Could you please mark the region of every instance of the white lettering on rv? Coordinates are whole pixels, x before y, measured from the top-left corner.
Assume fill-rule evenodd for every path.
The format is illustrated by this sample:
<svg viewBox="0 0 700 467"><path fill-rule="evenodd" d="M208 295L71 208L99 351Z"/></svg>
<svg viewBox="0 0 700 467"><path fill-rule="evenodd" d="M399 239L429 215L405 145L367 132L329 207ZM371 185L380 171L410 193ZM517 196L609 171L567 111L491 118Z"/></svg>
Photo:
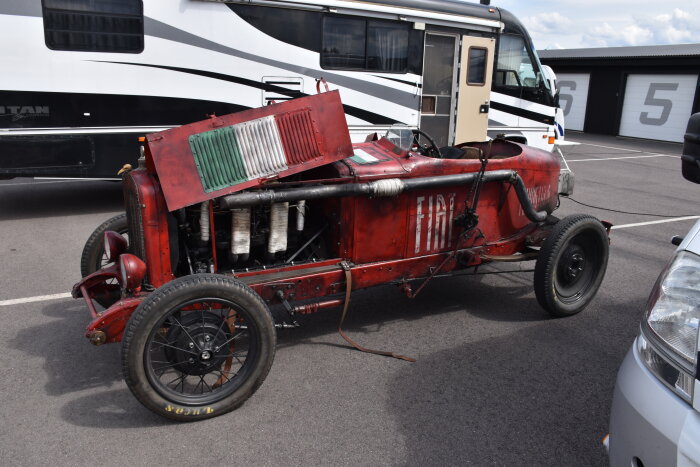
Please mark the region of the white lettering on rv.
<svg viewBox="0 0 700 467"><path fill-rule="evenodd" d="M26 117L42 117L49 116L49 106L4 106L0 105L0 116L12 116L14 120Z"/></svg>
<svg viewBox="0 0 700 467"><path fill-rule="evenodd" d="M444 248L452 244L452 228L456 193L451 193L445 196L441 194L428 196L427 203L427 214L426 216L424 205L426 201L426 197L420 196L416 198L416 235L415 240L414 253L420 253L422 244L424 252L436 251Z"/></svg>

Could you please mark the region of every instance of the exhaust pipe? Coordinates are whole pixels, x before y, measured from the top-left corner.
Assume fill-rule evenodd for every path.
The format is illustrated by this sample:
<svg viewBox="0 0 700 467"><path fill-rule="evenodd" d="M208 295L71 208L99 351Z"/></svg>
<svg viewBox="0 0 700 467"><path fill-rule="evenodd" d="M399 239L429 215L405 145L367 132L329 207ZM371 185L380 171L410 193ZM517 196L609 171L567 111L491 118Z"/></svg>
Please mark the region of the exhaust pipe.
<svg viewBox="0 0 700 467"><path fill-rule="evenodd" d="M327 198L362 195L369 196L395 196L403 192L443 186L466 185L474 183L480 174L475 173L458 174L408 179L386 179L369 182L328 185L308 186L296 188L276 190L263 190L237 193L222 197L219 202L221 208L228 209L259 205ZM513 186L525 214L532 222L541 222L545 220L549 213L545 211L536 211L531 202L525 188L524 182L515 170L486 171L483 175L483 182L507 182Z"/></svg>

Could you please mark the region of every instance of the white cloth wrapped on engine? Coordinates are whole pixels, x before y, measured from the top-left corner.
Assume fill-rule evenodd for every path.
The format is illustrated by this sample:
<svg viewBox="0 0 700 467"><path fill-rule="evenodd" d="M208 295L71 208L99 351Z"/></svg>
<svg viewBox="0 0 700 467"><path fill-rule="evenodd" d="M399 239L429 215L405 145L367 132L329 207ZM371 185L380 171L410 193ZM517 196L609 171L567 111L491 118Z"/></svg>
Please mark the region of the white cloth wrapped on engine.
<svg viewBox="0 0 700 467"><path fill-rule="evenodd" d="M306 200L301 200L297 202L297 207L296 230L300 232L304 230L305 212L305 208Z"/></svg>
<svg viewBox="0 0 700 467"><path fill-rule="evenodd" d="M271 205L270 220L270 233L268 245L268 253L274 253L287 250L287 236L289 203L285 202L283 203L275 203Z"/></svg>
<svg viewBox="0 0 700 467"><path fill-rule="evenodd" d="M231 253L236 254L248 254L250 250L250 221L251 217L250 208L232 209L231 244Z"/></svg>
<svg viewBox="0 0 700 467"><path fill-rule="evenodd" d="M205 242L209 241L210 237L209 206L209 201L205 201L201 203L200 214L200 229L201 241Z"/></svg>

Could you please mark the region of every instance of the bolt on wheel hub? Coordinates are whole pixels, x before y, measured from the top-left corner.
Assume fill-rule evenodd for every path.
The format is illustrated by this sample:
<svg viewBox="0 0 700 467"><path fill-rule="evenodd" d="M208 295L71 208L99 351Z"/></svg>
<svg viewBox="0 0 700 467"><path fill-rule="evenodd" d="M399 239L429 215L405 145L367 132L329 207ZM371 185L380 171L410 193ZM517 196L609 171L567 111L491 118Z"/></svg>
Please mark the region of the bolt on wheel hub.
<svg viewBox="0 0 700 467"><path fill-rule="evenodd" d="M226 342L230 337L227 326L223 324L220 317L210 315L203 318L200 314L193 313L183 318L178 325L172 326L165 336L171 347L165 347L165 354L169 362L174 364L176 369L188 375L205 375L220 368L228 357L228 346Z"/></svg>

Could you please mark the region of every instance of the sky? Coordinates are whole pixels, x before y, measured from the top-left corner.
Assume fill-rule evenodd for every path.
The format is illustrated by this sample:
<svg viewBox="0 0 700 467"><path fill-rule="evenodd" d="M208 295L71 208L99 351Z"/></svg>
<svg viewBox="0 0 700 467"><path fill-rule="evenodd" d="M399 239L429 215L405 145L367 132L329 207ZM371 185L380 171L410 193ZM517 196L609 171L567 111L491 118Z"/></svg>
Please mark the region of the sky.
<svg viewBox="0 0 700 467"><path fill-rule="evenodd" d="M690 43L700 43L700 0L560 0L555 2L540 0L491 0L491 5L505 8L517 16L525 25L533 39L536 49L552 49L673 44Z"/></svg>

